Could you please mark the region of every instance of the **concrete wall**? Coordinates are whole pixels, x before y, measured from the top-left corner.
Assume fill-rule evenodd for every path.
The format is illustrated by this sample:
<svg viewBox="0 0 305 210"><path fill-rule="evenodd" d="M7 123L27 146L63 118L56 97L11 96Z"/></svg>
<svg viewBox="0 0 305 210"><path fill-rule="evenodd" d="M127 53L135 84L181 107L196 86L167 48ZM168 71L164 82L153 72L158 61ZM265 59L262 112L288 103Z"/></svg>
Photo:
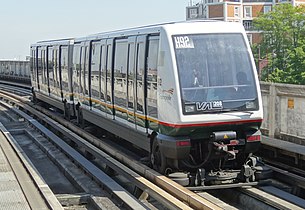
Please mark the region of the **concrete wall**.
<svg viewBox="0 0 305 210"><path fill-rule="evenodd" d="M305 86L284 84L271 83L261 82L261 88L263 104L264 112L264 120L262 125L262 129L263 133L272 137L278 138L300 144L305 145Z"/></svg>

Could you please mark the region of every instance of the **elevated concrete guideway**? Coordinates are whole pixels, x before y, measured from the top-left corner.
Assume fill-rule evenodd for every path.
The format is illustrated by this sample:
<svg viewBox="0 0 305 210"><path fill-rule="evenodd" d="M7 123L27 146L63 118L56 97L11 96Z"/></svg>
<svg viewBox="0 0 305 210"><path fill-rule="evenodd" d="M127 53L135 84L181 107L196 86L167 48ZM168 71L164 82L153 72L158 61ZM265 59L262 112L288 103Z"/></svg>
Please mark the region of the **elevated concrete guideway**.
<svg viewBox="0 0 305 210"><path fill-rule="evenodd" d="M282 84L261 82L261 89L264 112L264 118L262 126L262 130L264 134L269 136L272 138L277 138L288 141L298 144L305 145L305 131L304 127L305 117L305 86L299 85Z"/></svg>
<svg viewBox="0 0 305 210"><path fill-rule="evenodd" d="M17 145L12 146L12 139L10 138L10 134L0 122L0 210L16 210L14 209L22 210L41 209L41 210L54 208L59 209L63 209L52 192L45 183L41 183L42 180L29 163L30 162L24 163L26 159L23 155L23 153ZM52 204L50 206L50 200ZM48 200L46 203L46 199Z"/></svg>

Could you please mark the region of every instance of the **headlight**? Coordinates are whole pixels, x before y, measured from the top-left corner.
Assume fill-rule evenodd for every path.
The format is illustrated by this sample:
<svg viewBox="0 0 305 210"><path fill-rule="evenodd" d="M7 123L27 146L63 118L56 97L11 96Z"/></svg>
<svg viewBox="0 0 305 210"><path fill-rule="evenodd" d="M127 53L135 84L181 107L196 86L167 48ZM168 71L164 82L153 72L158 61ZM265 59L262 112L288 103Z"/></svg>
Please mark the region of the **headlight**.
<svg viewBox="0 0 305 210"><path fill-rule="evenodd" d="M195 105L185 105L185 111L186 113L195 112Z"/></svg>
<svg viewBox="0 0 305 210"><path fill-rule="evenodd" d="M248 109L252 109L256 108L256 106L255 102L246 102L246 108Z"/></svg>

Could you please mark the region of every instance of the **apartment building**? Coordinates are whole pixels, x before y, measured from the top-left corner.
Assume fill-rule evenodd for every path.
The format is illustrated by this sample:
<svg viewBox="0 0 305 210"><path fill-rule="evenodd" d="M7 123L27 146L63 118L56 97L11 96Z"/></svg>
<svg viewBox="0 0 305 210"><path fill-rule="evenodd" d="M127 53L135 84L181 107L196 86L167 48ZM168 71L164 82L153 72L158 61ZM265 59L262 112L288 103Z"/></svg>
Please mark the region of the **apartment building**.
<svg viewBox="0 0 305 210"><path fill-rule="evenodd" d="M305 4L305 0L293 0L289 1L283 0L201 0L199 3L193 4L193 1L190 1L190 5L186 7L186 20L195 19L209 19L227 21L234 22L238 22L242 23L245 28L250 43L259 43L261 40L260 32L253 29L253 19L257 17L261 13L266 13L272 10L273 6L279 3L290 3L296 6L301 4Z"/></svg>

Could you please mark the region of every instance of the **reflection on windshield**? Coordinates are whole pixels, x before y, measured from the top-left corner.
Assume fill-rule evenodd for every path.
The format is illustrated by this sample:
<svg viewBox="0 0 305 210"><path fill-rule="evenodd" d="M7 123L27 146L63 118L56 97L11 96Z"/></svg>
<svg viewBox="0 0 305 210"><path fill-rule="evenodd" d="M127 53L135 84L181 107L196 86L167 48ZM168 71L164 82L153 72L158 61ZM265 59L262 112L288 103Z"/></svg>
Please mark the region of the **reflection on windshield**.
<svg viewBox="0 0 305 210"><path fill-rule="evenodd" d="M197 103L201 106L206 104L208 111L213 105L208 102L217 101L222 104L222 109L233 109L244 106L248 103L257 101L257 93L253 73L253 69L245 43L242 34L204 34L200 35L181 35L173 37L176 53L177 64L179 75L182 96L181 94L183 104ZM251 106L246 107L254 109L255 104ZM218 112L221 107L218 107Z"/></svg>

